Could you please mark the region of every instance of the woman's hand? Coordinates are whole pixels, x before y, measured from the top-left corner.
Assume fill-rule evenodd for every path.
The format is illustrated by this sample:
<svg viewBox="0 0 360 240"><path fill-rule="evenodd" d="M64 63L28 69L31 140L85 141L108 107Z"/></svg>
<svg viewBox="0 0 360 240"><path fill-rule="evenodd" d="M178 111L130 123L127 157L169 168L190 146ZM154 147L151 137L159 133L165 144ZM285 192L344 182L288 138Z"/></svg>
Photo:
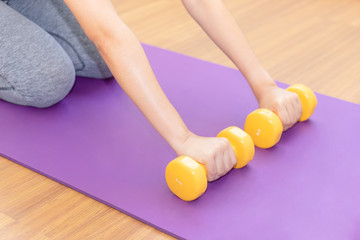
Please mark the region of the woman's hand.
<svg viewBox="0 0 360 240"><path fill-rule="evenodd" d="M207 171L207 178L209 182L213 181L223 176L233 168L237 161L235 154L229 142L226 138L214 137L201 137L194 134L191 132L184 142L175 150L178 155L185 155L190 157L204 165Z"/></svg>
<svg viewBox="0 0 360 240"><path fill-rule="evenodd" d="M302 112L302 108L300 100L296 93L294 93L278 87L275 85L270 85L264 90L262 96L258 98L260 108L265 108L270 110L277 114L282 122L284 131L290 128L300 119Z"/></svg>
<svg viewBox="0 0 360 240"><path fill-rule="evenodd" d="M261 65L248 43L245 37L237 23L225 6L222 1L204 1L182 0L186 8L190 14L199 24L202 28L215 43L233 62L246 78L258 101L260 107L266 108L275 112L280 118L283 124L284 131L292 126L299 120L302 111L300 102L296 94L282 89L278 88L273 80L267 72Z"/></svg>

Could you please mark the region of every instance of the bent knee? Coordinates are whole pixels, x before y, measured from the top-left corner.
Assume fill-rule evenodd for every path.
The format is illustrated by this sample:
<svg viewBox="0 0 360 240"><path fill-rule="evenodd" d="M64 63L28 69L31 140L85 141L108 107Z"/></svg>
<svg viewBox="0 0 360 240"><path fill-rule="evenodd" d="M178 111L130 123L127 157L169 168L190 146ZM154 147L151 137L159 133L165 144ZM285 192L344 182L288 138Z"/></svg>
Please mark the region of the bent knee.
<svg viewBox="0 0 360 240"><path fill-rule="evenodd" d="M72 88L74 84L75 80L75 71L73 67L65 68L59 68L52 71L50 76L43 82L46 84L42 84L41 83L42 87L36 89L30 94L32 95L31 102L29 102L32 106L40 108L46 108L54 105L64 99L68 95Z"/></svg>
<svg viewBox="0 0 360 240"><path fill-rule="evenodd" d="M54 105L59 102L66 97L71 90L74 84L75 80L75 70L70 60L63 60L56 62L53 61L53 64L45 69L43 69L36 74L32 74L31 78L24 81L23 85L15 87L15 90L20 99L19 101L21 105L30 106L40 108L46 108Z"/></svg>

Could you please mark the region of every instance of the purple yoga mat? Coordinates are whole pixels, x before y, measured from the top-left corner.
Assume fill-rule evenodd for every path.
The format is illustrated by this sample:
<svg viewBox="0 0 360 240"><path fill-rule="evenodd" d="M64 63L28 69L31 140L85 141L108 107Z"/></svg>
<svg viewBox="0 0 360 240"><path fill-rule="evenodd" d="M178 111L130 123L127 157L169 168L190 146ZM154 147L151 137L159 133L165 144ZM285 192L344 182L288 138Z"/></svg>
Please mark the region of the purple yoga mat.
<svg viewBox="0 0 360 240"><path fill-rule="evenodd" d="M228 175L209 185L205 194L194 202L184 202L171 193L166 184L164 174L167 163L177 156L147 121L114 80L101 80L78 78L70 95L60 103L48 109L39 109L17 106L0 101L1 116L0 121L0 151L3 156L102 202L178 238L195 239L231 239L262 240L266 239L287 240L319 240L360 239L360 146L359 142L360 124L360 107L354 104L318 94L318 107L310 121L300 123L285 133L276 147L266 150L256 148L254 160L244 169L232 170ZM191 130L203 136L214 136L223 128L234 125L243 128L246 115L257 107L255 99L241 74L235 70L154 47L143 45L160 84Z"/></svg>

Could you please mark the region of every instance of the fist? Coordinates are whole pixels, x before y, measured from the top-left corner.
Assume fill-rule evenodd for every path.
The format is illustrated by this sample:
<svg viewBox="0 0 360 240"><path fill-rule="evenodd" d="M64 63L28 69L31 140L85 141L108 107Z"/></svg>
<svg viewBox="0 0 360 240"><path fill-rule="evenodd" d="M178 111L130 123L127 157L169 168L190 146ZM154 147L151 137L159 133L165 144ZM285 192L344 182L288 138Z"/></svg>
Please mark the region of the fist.
<svg viewBox="0 0 360 240"><path fill-rule="evenodd" d="M302 108L300 100L296 93L290 92L284 89L280 88L276 86L270 86L265 92L259 101L259 107L268 109L274 112L280 119L282 123L284 131L290 128L300 119L302 112Z"/></svg>
<svg viewBox="0 0 360 240"><path fill-rule="evenodd" d="M204 165L207 171L207 178L209 182L213 181L223 176L233 168L237 161L235 154L229 142L226 138L214 137L201 137L194 134L191 134L176 152L179 155L185 155L190 157Z"/></svg>

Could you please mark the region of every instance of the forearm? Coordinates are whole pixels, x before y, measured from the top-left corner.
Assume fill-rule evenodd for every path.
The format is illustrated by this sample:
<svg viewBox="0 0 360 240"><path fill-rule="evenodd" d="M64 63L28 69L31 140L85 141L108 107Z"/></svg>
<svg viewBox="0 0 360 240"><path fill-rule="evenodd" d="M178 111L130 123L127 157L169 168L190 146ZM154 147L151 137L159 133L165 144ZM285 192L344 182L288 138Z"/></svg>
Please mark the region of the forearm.
<svg viewBox="0 0 360 240"><path fill-rule="evenodd" d="M276 84L260 63L249 45L240 28L233 17L223 4L221 0L182 0L185 7L191 15L214 42L232 61L243 74L247 80L255 95L258 100L263 94L265 87L263 86L274 85Z"/></svg>
<svg viewBox="0 0 360 240"><path fill-rule="evenodd" d="M153 73L140 43L132 33L126 33L127 37L122 36L122 47L116 37L105 41L107 46L99 47L100 52L116 79L120 85L130 98L142 112L154 127L167 141L176 150L179 142L183 142L186 138L189 132L183 121L162 90Z"/></svg>
<svg viewBox="0 0 360 240"><path fill-rule="evenodd" d="M115 12L106 11L106 16L98 16L101 20L94 22L90 27L88 19L83 20L81 13L77 15L78 11L74 13L85 32L95 44L117 81L129 97L137 106L154 127L166 140L175 150L184 142L190 133L178 113L167 98L156 79L140 43L136 37L132 32L121 20ZM75 4L72 0L68 5ZM103 9L107 7L102 4ZM91 16L96 18L97 16Z"/></svg>

